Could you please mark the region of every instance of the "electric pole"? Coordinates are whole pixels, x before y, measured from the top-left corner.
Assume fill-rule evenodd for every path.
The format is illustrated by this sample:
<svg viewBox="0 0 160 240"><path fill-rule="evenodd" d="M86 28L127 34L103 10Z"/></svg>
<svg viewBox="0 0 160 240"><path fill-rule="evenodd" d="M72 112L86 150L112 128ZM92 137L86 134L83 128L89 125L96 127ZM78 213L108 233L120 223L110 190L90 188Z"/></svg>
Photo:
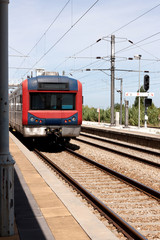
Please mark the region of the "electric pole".
<svg viewBox="0 0 160 240"><path fill-rule="evenodd" d="M121 78L116 78L116 80L120 80L121 81L120 84L120 90L118 90L116 91L120 93L120 125L122 125L122 103L123 89L122 87L123 83L123 79Z"/></svg>
<svg viewBox="0 0 160 240"><path fill-rule="evenodd" d="M111 35L111 125L112 127L115 123L114 118L114 99L115 83L115 35Z"/></svg>
<svg viewBox="0 0 160 240"><path fill-rule="evenodd" d="M138 127L140 130L140 123L141 119L140 112L140 65L141 55L138 56L139 58L138 57L139 61L139 101L138 114Z"/></svg>
<svg viewBox="0 0 160 240"><path fill-rule="evenodd" d="M120 123L122 126L122 96L123 92L121 91L123 91L122 88L122 83L123 79L121 77L121 86L120 99Z"/></svg>
<svg viewBox="0 0 160 240"><path fill-rule="evenodd" d="M0 0L0 237L4 237L14 235L14 169L13 164L14 166L14 161L11 156L9 152L9 112L8 89L8 8L9 0Z"/></svg>
<svg viewBox="0 0 160 240"><path fill-rule="evenodd" d="M139 92L138 101L139 99L138 104L138 127L140 130L140 119L141 121L140 112L140 71L141 73L140 68L140 62L142 55L137 55L133 57L138 60L139 60Z"/></svg>

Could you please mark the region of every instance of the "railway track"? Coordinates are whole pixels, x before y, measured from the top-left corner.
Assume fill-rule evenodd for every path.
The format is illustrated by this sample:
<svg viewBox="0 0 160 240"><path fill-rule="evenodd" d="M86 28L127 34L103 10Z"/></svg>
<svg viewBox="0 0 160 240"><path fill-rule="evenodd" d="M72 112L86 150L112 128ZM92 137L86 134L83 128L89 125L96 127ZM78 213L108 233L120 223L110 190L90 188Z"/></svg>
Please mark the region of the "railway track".
<svg viewBox="0 0 160 240"><path fill-rule="evenodd" d="M147 148L142 148L142 146L135 145L122 142L114 140L113 140L106 138L99 137L88 134L80 133L80 136L88 137L89 138L99 140L103 142L110 143L112 144L121 146L126 148L130 148L136 150L138 150L144 152L148 154L153 154L159 156L160 156L160 151L157 151L153 149Z"/></svg>
<svg viewBox="0 0 160 240"><path fill-rule="evenodd" d="M36 150L36 154L42 158L50 164L72 185L86 198L91 202L93 206L99 210L101 214L106 216L113 224L121 230L128 239L158 239L160 236L160 228L159 224L160 216L159 202L160 198L160 192L157 191L126 177L125 176L105 167L101 164L99 164L69 149L64 149L71 154L66 160L66 152L59 153L57 157L55 154L47 153L43 154Z"/></svg>
<svg viewBox="0 0 160 240"><path fill-rule="evenodd" d="M160 168L160 160L158 163L158 158L160 158L160 152L159 152L149 149L142 148L138 146L132 145L128 145L128 144L108 139L101 138L90 135L84 134L81 133L80 136L84 137L88 140L85 140L81 138L80 137L75 139L77 141L82 142L101 149L112 152L117 153L120 155L131 158L136 161L138 161L151 166L153 167ZM128 151L124 151L124 147L127 150L134 150L139 153L141 153L141 152L152 156L152 160L147 160L146 158L135 155L135 153L132 154L127 152ZM104 146L104 143L108 143L114 145L119 146L123 148L122 150L114 148L111 146ZM99 141L99 143L97 143L89 141L89 139L93 139L94 140ZM153 161L153 157L157 158L157 161Z"/></svg>

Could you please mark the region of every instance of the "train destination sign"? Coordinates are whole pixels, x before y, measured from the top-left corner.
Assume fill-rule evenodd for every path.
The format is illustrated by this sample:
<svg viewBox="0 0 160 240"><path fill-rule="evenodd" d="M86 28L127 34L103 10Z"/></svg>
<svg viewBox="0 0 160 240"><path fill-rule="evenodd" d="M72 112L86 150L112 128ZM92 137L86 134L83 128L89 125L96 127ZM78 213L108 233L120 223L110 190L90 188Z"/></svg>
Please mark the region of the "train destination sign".
<svg viewBox="0 0 160 240"><path fill-rule="evenodd" d="M139 92L141 93L137 92L127 92L126 91L125 96L134 96L147 97L149 96L154 97L154 93L153 92L149 93L145 92Z"/></svg>

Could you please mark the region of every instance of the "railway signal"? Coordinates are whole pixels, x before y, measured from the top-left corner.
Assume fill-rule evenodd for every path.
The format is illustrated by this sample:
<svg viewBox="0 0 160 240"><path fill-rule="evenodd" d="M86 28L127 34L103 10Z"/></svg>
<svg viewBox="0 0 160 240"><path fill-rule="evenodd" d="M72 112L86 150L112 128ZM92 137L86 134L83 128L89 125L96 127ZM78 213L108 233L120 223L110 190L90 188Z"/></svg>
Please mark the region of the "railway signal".
<svg viewBox="0 0 160 240"><path fill-rule="evenodd" d="M152 105L152 99L150 98L145 98L145 107L148 107Z"/></svg>
<svg viewBox="0 0 160 240"><path fill-rule="evenodd" d="M144 121L145 119L144 126L146 129L147 127L147 122L148 118L147 113L147 108L152 105L152 99L146 97L150 96L153 97L154 97L154 93L152 92L153 93L143 92L138 93L140 92L127 92L126 91L125 96L129 97L127 96L138 96L145 97L144 105L145 107L145 116ZM145 79L147 79L147 81L148 81L146 85L147 86L146 89L145 88L145 84L144 85L144 89L146 90L146 92L149 88L149 82L148 80L150 79L148 78L150 76L146 75L144 76L149 76L145 78L144 79L144 84L145 83Z"/></svg>
<svg viewBox="0 0 160 240"><path fill-rule="evenodd" d="M148 91L149 87L149 82L150 78L149 75L145 75L144 78L144 90L147 91Z"/></svg>

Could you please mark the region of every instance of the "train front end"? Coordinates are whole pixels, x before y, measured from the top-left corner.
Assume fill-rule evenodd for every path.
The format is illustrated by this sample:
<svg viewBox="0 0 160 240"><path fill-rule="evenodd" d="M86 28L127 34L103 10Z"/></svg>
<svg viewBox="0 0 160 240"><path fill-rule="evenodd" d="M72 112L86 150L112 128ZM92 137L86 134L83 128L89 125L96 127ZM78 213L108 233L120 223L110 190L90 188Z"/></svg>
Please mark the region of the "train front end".
<svg viewBox="0 0 160 240"><path fill-rule="evenodd" d="M80 132L82 120L82 84L77 80L70 78L62 76L38 76L38 77L27 79L23 82L22 87L22 96L23 106L22 113L23 135L26 137L43 137L50 136L54 135L60 138L68 138L77 137Z"/></svg>

